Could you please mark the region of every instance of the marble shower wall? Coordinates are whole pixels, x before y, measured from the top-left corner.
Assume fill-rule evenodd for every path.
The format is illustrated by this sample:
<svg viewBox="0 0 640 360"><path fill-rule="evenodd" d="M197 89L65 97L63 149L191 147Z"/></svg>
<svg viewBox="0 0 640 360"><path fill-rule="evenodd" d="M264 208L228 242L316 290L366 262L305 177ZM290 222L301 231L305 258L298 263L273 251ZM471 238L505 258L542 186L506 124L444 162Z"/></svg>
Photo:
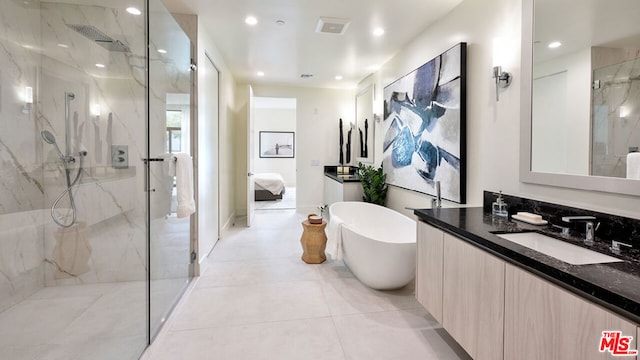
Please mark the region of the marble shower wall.
<svg viewBox="0 0 640 360"><path fill-rule="evenodd" d="M0 232L0 311L18 302L45 285L141 280L146 279L145 204L143 159L146 145L145 55L144 17L130 15L124 9L33 1L3 0L0 4L0 163L0 224L6 224ZM83 175L80 185L74 190L82 236L78 243L90 247L90 253L86 259L76 259L60 252L67 248L68 243L60 244L59 227L53 224L49 212L50 205L66 187L64 168L53 147L42 140L40 132L46 129L54 134L61 149L65 151L64 93L71 91L76 96L70 103L70 146L72 155L83 149L88 152L83 165ZM130 52L108 51L70 28L66 24L90 25L127 45ZM127 170L111 168L110 144L128 145L130 166ZM60 262L87 263L87 271L71 275L62 271ZM34 104L25 108L24 93L27 86L33 87ZM100 117L92 113L96 104L100 104ZM142 0L126 3L144 8ZM62 200L59 208L70 208L68 202ZM97 63L105 64L104 68L95 67Z"/></svg>
<svg viewBox="0 0 640 360"><path fill-rule="evenodd" d="M599 81L599 88L596 84L593 91L592 126L592 175L626 178L626 157L631 149L640 147L640 50L630 49L614 49L595 47L592 52L593 81Z"/></svg>

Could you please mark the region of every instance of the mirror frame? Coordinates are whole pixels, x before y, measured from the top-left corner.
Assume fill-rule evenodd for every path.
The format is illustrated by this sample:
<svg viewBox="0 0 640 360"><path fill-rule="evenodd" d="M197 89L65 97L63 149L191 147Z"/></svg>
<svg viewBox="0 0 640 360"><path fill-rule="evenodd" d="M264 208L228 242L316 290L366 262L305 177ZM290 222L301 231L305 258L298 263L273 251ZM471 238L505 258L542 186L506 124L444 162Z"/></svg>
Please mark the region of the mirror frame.
<svg viewBox="0 0 640 360"><path fill-rule="evenodd" d="M562 187L583 190L597 191L621 194L640 196L640 180L610 177L562 174L537 172L531 171L532 99L533 50L534 18L534 0L522 0L521 62L521 81L520 148L520 181L526 183Z"/></svg>
<svg viewBox="0 0 640 360"><path fill-rule="evenodd" d="M360 90L355 97L355 126L357 131L359 122L358 115L358 98L370 98L371 108L365 110L370 113L369 122L369 131L368 138L369 146L368 151L369 156L365 158L357 156L354 157L357 165L358 162L369 164L374 164L375 129L374 107L375 101L375 87L373 83L371 83ZM359 154L359 140L357 139L358 133L356 130L355 153Z"/></svg>

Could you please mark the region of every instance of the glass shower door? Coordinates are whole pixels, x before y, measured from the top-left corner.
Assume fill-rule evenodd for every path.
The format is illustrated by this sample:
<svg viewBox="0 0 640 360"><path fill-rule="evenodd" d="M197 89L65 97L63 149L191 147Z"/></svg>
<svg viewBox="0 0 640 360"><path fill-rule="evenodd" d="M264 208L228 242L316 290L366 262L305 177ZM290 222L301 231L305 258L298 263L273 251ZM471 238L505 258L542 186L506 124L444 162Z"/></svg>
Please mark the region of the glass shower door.
<svg viewBox="0 0 640 360"><path fill-rule="evenodd" d="M148 52L149 56L148 152L146 162L147 169L149 216L148 227L149 231L150 295L150 334L153 339L185 289L193 273L191 256L192 250L191 211L195 205L188 200L193 198L193 175L192 171L191 126L191 92L192 88L191 63L191 41L159 0L149 0L149 35Z"/></svg>

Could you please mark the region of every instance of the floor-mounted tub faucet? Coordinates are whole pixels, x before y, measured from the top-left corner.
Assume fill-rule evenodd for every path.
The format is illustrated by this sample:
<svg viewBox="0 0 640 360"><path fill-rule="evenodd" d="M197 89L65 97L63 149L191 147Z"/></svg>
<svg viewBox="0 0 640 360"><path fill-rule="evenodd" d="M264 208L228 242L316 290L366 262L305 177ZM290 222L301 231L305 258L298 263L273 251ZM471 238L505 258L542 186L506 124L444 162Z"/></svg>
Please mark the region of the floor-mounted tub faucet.
<svg viewBox="0 0 640 360"><path fill-rule="evenodd" d="M440 181L436 181L435 184L436 194L436 198L433 198L431 201L431 208L440 208L441 206L442 199L441 198L441 192Z"/></svg>

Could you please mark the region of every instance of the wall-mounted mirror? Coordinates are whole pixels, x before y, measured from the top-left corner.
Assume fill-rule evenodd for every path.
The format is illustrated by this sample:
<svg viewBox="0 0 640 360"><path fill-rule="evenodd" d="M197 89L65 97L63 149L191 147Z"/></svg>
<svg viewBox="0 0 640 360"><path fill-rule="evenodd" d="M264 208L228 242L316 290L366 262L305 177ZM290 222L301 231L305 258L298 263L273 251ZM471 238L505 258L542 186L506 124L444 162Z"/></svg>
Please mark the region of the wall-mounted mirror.
<svg viewBox="0 0 640 360"><path fill-rule="evenodd" d="M523 4L522 73L521 181L576 188L640 195L640 160L640 153L636 153L640 145L640 27L636 24L640 12L640 2L635 0L524 0Z"/></svg>
<svg viewBox="0 0 640 360"><path fill-rule="evenodd" d="M359 92L356 96L356 112L355 135L353 140L355 143L355 153L356 165L358 162L369 163L373 163L373 156L374 152L373 148L374 144L374 138L373 133L375 128L374 123L373 102L374 104L374 85L370 84Z"/></svg>

